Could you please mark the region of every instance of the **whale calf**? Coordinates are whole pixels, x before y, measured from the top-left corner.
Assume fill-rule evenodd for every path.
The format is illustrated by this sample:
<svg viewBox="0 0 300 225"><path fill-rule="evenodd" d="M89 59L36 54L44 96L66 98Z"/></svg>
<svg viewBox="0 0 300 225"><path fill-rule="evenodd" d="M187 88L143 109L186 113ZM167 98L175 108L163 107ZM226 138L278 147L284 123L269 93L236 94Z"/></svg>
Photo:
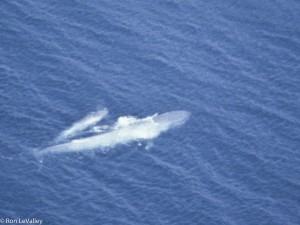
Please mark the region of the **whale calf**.
<svg viewBox="0 0 300 225"><path fill-rule="evenodd" d="M61 142L67 139L71 138L75 136L79 133L96 124L102 120L108 113L108 111L105 107L104 109L96 112L91 113L81 120L77 122L76 122L69 128L60 133L58 137L56 138L55 142Z"/></svg>
<svg viewBox="0 0 300 225"><path fill-rule="evenodd" d="M160 115L156 114L152 116L140 119L132 119L133 117L129 120L131 122L125 123L121 126L115 126L115 128L109 132L96 135L89 137L78 139L73 140L69 142L48 147L38 152L40 154L52 153L75 152L86 150L101 149L110 148L120 144L125 144L134 141L150 140L156 138L162 133L172 128L179 126L183 124L189 119L190 113L186 111L171 111ZM123 120L119 118L120 121Z"/></svg>

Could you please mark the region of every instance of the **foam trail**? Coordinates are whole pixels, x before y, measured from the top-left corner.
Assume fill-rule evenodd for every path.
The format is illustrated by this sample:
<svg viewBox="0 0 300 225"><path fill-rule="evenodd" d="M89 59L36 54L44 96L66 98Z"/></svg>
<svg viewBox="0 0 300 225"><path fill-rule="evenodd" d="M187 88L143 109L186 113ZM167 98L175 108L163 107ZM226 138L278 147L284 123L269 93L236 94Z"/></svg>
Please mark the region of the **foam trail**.
<svg viewBox="0 0 300 225"><path fill-rule="evenodd" d="M122 126L115 126L115 129L107 133L101 134L86 138L78 139L66 143L48 147L37 153L40 155L51 153L75 152L77 151L99 149L105 150L105 149L113 147L120 144L126 144L133 141L151 140L155 138L164 132L176 126L182 125L189 117L190 113L185 111L175 111L166 113L159 115L155 115L141 119L130 117L121 117L123 121L121 122ZM116 125L120 125L120 117L116 124ZM124 122L124 120L131 121L128 123Z"/></svg>
<svg viewBox="0 0 300 225"><path fill-rule="evenodd" d="M77 135L81 132L88 128L93 126L99 122L108 114L108 111L105 107L105 109L95 112L92 113L86 116L86 117L79 121L74 123L71 127L62 132L56 139L55 141L58 142L60 142Z"/></svg>

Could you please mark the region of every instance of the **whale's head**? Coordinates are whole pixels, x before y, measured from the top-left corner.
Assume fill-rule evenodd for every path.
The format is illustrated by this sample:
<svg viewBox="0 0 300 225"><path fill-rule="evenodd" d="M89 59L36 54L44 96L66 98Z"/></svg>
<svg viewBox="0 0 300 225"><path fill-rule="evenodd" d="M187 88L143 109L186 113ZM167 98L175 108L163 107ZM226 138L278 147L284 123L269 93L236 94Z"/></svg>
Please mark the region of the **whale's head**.
<svg viewBox="0 0 300 225"><path fill-rule="evenodd" d="M188 120L190 116L190 112L179 110L181 111L173 111L161 114L154 117L153 120L157 123L163 126L169 127L173 127L178 126L183 124Z"/></svg>

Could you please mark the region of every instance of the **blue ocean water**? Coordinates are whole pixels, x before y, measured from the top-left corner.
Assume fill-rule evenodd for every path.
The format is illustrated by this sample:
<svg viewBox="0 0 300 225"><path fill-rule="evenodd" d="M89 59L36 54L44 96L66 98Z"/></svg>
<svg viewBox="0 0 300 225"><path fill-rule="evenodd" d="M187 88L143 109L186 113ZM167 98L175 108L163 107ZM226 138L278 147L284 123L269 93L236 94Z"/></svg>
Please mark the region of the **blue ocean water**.
<svg viewBox="0 0 300 225"><path fill-rule="evenodd" d="M0 6L0 218L43 218L43 224L123 224L154 224L239 224L274 224L283 225L300 223L300 73L300 4L297 0L259 1L198 1L166 0L140 1L134 0L66 1L1 0ZM45 156L42 162L35 157L34 152L50 145L60 132L87 115L105 107L110 111L104 123L113 123L118 117L131 115L139 118L175 110L185 110L191 113L190 119L182 126L161 135L154 140L151 148L147 149L147 143L130 143L112 148L105 152L95 151L49 155Z"/></svg>

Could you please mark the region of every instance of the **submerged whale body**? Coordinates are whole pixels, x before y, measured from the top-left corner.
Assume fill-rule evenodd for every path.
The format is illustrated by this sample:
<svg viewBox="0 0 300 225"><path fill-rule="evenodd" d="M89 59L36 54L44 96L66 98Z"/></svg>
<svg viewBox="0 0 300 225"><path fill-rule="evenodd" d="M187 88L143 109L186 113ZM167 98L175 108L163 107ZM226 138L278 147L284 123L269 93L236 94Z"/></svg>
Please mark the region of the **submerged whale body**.
<svg viewBox="0 0 300 225"><path fill-rule="evenodd" d="M152 116L140 119L137 119L133 117L121 117L118 121L122 121L122 124L116 124L112 130L106 133L95 135L91 137L76 139L66 143L57 145L51 146L40 151L39 154L54 153L73 152L87 150L99 149L103 149L113 147L119 144L125 144L133 141L150 140L155 138L163 132L167 131L171 128L179 126L183 124L189 119L190 113L186 111L173 111L165 113L158 115L156 114ZM128 123L124 123L124 119L128 121Z"/></svg>

